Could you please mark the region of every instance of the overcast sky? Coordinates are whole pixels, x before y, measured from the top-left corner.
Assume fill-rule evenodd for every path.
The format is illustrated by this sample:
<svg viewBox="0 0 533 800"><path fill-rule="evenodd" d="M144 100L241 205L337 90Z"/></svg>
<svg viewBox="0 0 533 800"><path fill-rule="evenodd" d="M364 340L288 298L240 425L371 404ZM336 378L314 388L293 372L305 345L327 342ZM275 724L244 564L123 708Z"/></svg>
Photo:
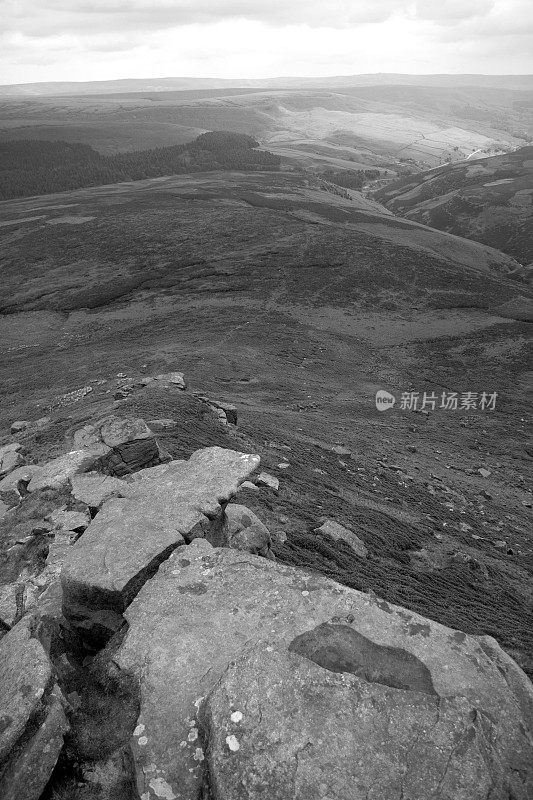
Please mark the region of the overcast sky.
<svg viewBox="0 0 533 800"><path fill-rule="evenodd" d="M134 77L192 76L209 77L250 77L335 75L374 72L533 73L533 0L42 0L0 0L0 83L58 80L93 80Z"/></svg>

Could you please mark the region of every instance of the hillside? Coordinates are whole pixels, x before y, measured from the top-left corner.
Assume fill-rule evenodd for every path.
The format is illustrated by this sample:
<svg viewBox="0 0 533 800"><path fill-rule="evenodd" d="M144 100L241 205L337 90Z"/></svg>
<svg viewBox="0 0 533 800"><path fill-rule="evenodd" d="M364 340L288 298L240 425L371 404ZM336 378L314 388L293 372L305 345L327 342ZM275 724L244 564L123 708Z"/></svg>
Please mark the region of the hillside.
<svg viewBox="0 0 533 800"><path fill-rule="evenodd" d="M1 733L0 792L17 791L34 800L131 800L139 796L235 800L249 775L259 776L247 796L352 799L354 783L383 800L403 794L426 800L429 780L438 797L527 799L532 785L528 713L533 671L533 569L529 369L531 291L515 277L520 264L498 250L397 217L369 198L315 174L284 170L221 169L126 181L0 202L0 664L0 693L8 698L9 716ZM378 390L392 392L397 402L384 412L375 405ZM293 774L310 776L293 792Z"/></svg>
<svg viewBox="0 0 533 800"><path fill-rule="evenodd" d="M276 87L195 89L176 91L133 91L114 94L0 99L0 141L19 139L59 140L84 143L105 154L187 143L206 130L236 131L253 136L267 149L294 160L301 166L317 163L325 168L339 168L339 160L348 162L359 168L378 167L392 172L417 171L466 158L475 152L490 155L502 153L528 143L533 135L533 93L531 89L499 87L496 82L494 86L456 86L390 85L368 86L348 85L299 89Z"/></svg>
<svg viewBox="0 0 533 800"><path fill-rule="evenodd" d="M469 160L460 164L449 165L393 182L376 192L375 197L396 214L454 234L486 244L512 256L525 266L533 263L533 147L523 147L513 152L490 158Z"/></svg>

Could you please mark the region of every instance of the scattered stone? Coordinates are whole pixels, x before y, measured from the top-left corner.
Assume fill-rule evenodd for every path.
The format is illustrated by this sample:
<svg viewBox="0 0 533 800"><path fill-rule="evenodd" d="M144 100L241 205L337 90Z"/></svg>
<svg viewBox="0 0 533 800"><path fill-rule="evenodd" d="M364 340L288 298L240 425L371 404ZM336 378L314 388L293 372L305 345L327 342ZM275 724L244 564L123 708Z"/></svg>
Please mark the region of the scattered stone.
<svg viewBox="0 0 533 800"><path fill-rule="evenodd" d="M63 736L68 727L63 707L63 698L55 682L50 663L39 641L32 636L29 618L24 618L0 640L0 705L1 709L0 728L0 796L5 800L36 800L40 797L56 763L63 744Z"/></svg>
<svg viewBox="0 0 533 800"><path fill-rule="evenodd" d="M529 500L523 500L522 503L522 505L528 508L532 508L533 506L533 502Z"/></svg>
<svg viewBox="0 0 533 800"><path fill-rule="evenodd" d="M507 547L507 542L504 540L498 540L494 542L494 546L498 548L499 549L506 549Z"/></svg>
<svg viewBox="0 0 533 800"><path fill-rule="evenodd" d="M345 541L354 551L360 557L365 558L368 554L368 549L358 536L350 530L336 522L328 519L319 527L315 529L315 531L329 536L336 541L341 540Z"/></svg>
<svg viewBox="0 0 533 800"><path fill-rule="evenodd" d="M480 495L489 500L493 499L493 495L488 491L484 489L482 491L481 489Z"/></svg>
<svg viewBox="0 0 533 800"><path fill-rule="evenodd" d="M125 497L127 490L127 484L123 481L115 477L104 475L94 472L88 472L83 474L74 475L71 479L72 494L75 499L86 504L89 508L98 509L108 499L112 497Z"/></svg>
<svg viewBox="0 0 533 800"><path fill-rule="evenodd" d="M25 461L21 454L17 451L20 447L19 443L12 446L8 445L0 448L0 478L8 474L18 467L24 465Z"/></svg>
<svg viewBox="0 0 533 800"><path fill-rule="evenodd" d="M145 582L179 545L205 535L220 524L223 504L233 496L242 480L246 479L259 465L259 457L211 446L195 452L188 461L174 461L135 473L128 484L125 498L107 500L84 534L70 548L62 570L65 615L78 630L97 642L105 641L122 622L121 614Z"/></svg>
<svg viewBox="0 0 533 800"><path fill-rule="evenodd" d="M412 453L417 453L418 451L417 447L413 445L408 445L407 448L408 451Z"/></svg>
<svg viewBox="0 0 533 800"><path fill-rule="evenodd" d="M481 469L478 469L478 473L484 478L488 478L491 474L491 471L487 469L483 468L479 468Z"/></svg>
<svg viewBox="0 0 533 800"><path fill-rule="evenodd" d="M336 445L331 448L333 453L334 452L338 455L350 456L352 454L350 449L340 445Z"/></svg>
<svg viewBox="0 0 533 800"><path fill-rule="evenodd" d="M98 454L83 449L69 452L43 465L39 465L34 472L28 485L28 491L31 492L46 488L51 488L55 489L60 488L66 484L71 478L75 474L88 471L94 466L98 459Z"/></svg>
<svg viewBox="0 0 533 800"><path fill-rule="evenodd" d="M253 483L250 481L244 481L239 487L239 492L240 490L249 489L255 491L259 490L257 486Z"/></svg>
<svg viewBox="0 0 533 800"><path fill-rule="evenodd" d="M168 418L161 418L147 421L147 424L152 431L157 433L163 431L176 427L177 423L175 420Z"/></svg>
<svg viewBox="0 0 533 800"><path fill-rule="evenodd" d="M149 382L152 383L155 381L173 385L184 391L187 387L186 381L183 373L179 372L169 372L171 373L160 374L153 377L153 381Z"/></svg>
<svg viewBox="0 0 533 800"><path fill-rule="evenodd" d="M29 421L16 421L11 424L10 430L11 434L14 434L25 431L29 427L30 423Z"/></svg>
<svg viewBox="0 0 533 800"><path fill-rule="evenodd" d="M73 403L77 402L87 395L93 391L93 387L88 385L76 390L72 391L59 396L57 399L59 406L69 405Z"/></svg>
<svg viewBox="0 0 533 800"><path fill-rule="evenodd" d="M279 489L279 480L275 477L265 472L261 472L256 480L256 485L266 487L271 489L277 493Z"/></svg>
<svg viewBox="0 0 533 800"><path fill-rule="evenodd" d="M532 786L531 714L533 689L517 665L488 637L469 636L328 579L227 548L206 549L203 539L173 553L125 612L129 627L114 659L121 668L131 670L140 682L142 739L134 736L131 744L136 758L139 795L152 798L154 775L168 797L191 798L201 796L205 758L216 776L214 800L235 800L239 797L355 800L354 787L361 785L361 796L385 800L398 796L427 800L428 785L436 798L442 781L442 796L463 800L484 800L492 790L495 798L527 798ZM338 641L319 643L323 622L340 634ZM196 736L198 707L206 736L200 755ZM306 652L296 642L303 633L307 637Z"/></svg>
<svg viewBox="0 0 533 800"><path fill-rule="evenodd" d="M283 470L290 468L290 464L286 462L283 462L278 464L278 468L281 469L285 469Z"/></svg>
<svg viewBox="0 0 533 800"><path fill-rule="evenodd" d="M221 544L237 550L244 550L254 554L269 558L273 557L270 551L271 543L270 532L257 516L245 506L231 503L226 506L223 519Z"/></svg>

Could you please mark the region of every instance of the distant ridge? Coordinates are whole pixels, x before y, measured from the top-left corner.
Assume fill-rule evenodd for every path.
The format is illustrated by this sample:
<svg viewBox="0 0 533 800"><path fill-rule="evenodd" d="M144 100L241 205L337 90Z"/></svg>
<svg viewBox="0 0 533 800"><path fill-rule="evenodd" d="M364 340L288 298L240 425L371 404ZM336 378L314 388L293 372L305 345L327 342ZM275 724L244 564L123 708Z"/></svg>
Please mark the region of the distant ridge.
<svg viewBox="0 0 533 800"><path fill-rule="evenodd" d="M258 79L227 79L184 77L138 78L97 81L67 82L46 82L0 85L0 97L38 97L68 95L87 95L174 91L228 88L279 88L283 89L314 88L330 88L350 86L395 85L414 85L430 87L488 87L513 90L533 90L533 75L434 74L430 75L418 75L394 73L376 73L347 76L317 77L282 77Z"/></svg>

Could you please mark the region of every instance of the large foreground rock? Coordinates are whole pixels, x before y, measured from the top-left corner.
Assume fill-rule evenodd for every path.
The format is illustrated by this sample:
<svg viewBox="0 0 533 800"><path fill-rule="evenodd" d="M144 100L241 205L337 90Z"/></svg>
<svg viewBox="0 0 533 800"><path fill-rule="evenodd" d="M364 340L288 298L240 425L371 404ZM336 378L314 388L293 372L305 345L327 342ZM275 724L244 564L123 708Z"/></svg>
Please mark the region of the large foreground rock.
<svg viewBox="0 0 533 800"><path fill-rule="evenodd" d="M456 800L486 800L490 797L526 797L527 789L508 767L527 773L531 750L526 737L506 720L495 721L475 708L471 699L461 696L440 697L433 692L390 688L379 673L370 681L348 672L330 671L279 646L256 644L225 672L201 710L204 736L208 741L207 758L213 800L325 800L386 800L444 798Z"/></svg>
<svg viewBox="0 0 533 800"><path fill-rule="evenodd" d="M456 800L468 797L525 800L532 796L533 688L523 673L492 639L469 636L327 579L228 548L211 548L204 539L175 551L125 612L130 627L115 659L122 668L133 670L141 682L141 712L132 744L137 762L139 792L143 800L197 800L202 786L209 780L214 797L235 800L254 798L356 800L360 798ZM478 794L490 777L495 781L492 794ZM241 660L212 692L230 664L243 656ZM425 774L433 794L423 793L421 782ZM197 712L203 707L204 733ZM263 641L273 651L253 647ZM208 757L210 778L204 770ZM376 780L375 794L369 779Z"/></svg>
<svg viewBox="0 0 533 800"><path fill-rule="evenodd" d="M80 539L70 548L62 570L62 582L64 598L64 613L72 623L98 640L105 640L123 620L120 616L144 583L177 546L198 536L205 536L214 522L221 519L222 507L237 490L239 485L258 467L260 457L212 446L195 452L188 461L175 461L139 472L122 487L127 497L108 500Z"/></svg>
<svg viewBox="0 0 533 800"><path fill-rule="evenodd" d="M38 800L52 772L63 744L63 735L68 727L63 708L63 699L58 689L47 657L39 641L31 636L30 623L26 617L0 640L0 797L5 800Z"/></svg>

